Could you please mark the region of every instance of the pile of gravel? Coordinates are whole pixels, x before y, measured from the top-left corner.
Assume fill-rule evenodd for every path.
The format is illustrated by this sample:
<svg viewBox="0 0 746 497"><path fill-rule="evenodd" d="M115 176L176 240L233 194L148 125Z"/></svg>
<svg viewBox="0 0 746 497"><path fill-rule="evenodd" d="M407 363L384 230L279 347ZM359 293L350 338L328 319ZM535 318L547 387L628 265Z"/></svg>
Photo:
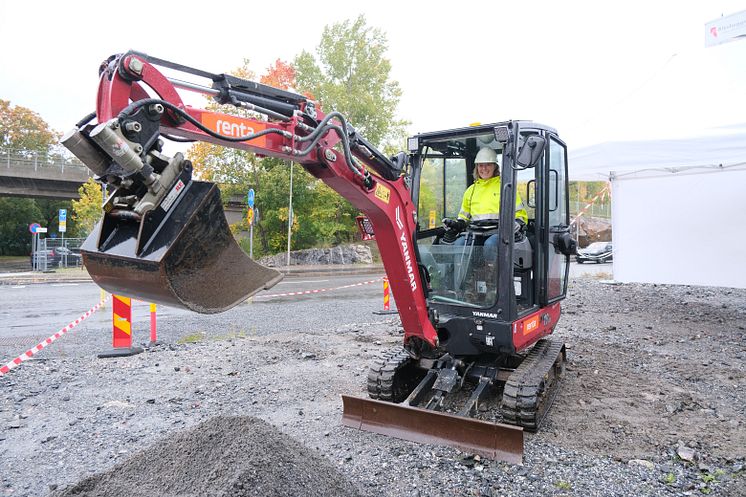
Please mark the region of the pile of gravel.
<svg viewBox="0 0 746 497"><path fill-rule="evenodd" d="M305 496L354 497L359 495L358 490L325 459L266 422L256 418L243 416L219 416L211 419L154 445L107 471L85 479L69 488L50 495L56 497L160 497L215 496L228 497L261 496L275 497Z"/></svg>

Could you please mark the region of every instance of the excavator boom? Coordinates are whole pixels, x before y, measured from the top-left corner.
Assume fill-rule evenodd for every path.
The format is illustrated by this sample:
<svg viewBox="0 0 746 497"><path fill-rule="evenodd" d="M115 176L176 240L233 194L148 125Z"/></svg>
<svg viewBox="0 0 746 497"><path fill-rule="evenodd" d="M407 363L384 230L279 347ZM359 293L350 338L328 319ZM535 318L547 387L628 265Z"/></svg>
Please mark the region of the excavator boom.
<svg viewBox="0 0 746 497"><path fill-rule="evenodd" d="M399 307L407 342L413 339L435 348L439 338L429 319L422 279L414 256L413 236L416 226L416 211L402 173L403 153L393 162L370 145L336 111L325 116L314 102L304 96L224 74L213 74L132 51L110 57L101 67L96 111L63 137L63 143L114 191L104 204L104 217L81 250L86 265L95 282L113 293L146 298L152 301L205 313L221 312L239 303L256 292L276 284L282 276L277 271L256 264L240 250L229 231L215 186L192 178L192 164L179 153L170 158L162 153L163 138L185 141L203 141L297 162L361 210L372 223L390 285ZM202 93L239 110L232 114L195 108L184 104L179 90ZM206 85L165 76L156 66L210 81Z"/></svg>

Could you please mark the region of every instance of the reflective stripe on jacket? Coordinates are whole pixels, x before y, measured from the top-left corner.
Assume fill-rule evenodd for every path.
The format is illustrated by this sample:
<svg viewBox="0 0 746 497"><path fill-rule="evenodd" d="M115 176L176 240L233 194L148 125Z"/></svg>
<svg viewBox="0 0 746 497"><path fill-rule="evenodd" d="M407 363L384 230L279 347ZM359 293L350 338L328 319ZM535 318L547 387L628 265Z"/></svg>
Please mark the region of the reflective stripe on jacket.
<svg viewBox="0 0 746 497"><path fill-rule="evenodd" d="M464 193L461 209L458 216L461 219L475 221L486 219L498 219L499 217L501 190L501 181L499 175L485 180L480 178L475 181ZM520 195L516 191L515 208L515 217L526 223L528 222L528 215Z"/></svg>

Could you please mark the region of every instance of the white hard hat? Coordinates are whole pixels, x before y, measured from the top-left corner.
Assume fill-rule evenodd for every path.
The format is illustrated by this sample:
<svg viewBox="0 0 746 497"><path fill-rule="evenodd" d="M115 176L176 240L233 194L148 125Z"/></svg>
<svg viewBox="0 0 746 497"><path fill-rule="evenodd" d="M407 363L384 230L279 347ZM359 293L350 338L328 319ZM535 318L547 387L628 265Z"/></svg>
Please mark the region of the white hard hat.
<svg viewBox="0 0 746 497"><path fill-rule="evenodd" d="M497 153L494 149L486 147L482 147L478 152L475 159L475 164L486 163L492 163L497 164Z"/></svg>

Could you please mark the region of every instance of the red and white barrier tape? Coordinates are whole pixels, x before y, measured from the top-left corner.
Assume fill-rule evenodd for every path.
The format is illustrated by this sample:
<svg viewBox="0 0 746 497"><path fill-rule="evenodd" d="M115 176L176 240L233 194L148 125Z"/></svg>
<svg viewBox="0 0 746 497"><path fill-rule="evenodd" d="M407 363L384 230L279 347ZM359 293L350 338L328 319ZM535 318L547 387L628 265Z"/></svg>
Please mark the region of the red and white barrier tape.
<svg viewBox="0 0 746 497"><path fill-rule="evenodd" d="M346 285L338 287L292 292L276 294L272 294L264 295L265 294L256 295L252 298L264 298L279 297L292 296L312 294L355 287L371 284L382 280L383 276L375 279L367 281L354 284Z"/></svg>
<svg viewBox="0 0 746 497"><path fill-rule="evenodd" d="M606 194L609 189L608 185L596 195L575 217L570 223L570 225L574 224L598 199Z"/></svg>
<svg viewBox="0 0 746 497"><path fill-rule="evenodd" d="M8 372L29 359L35 354L61 337L84 320L96 312L109 298L108 296L103 300L101 301L86 312L77 319L73 321L56 333L19 356L0 368L0 377L4 376Z"/></svg>

